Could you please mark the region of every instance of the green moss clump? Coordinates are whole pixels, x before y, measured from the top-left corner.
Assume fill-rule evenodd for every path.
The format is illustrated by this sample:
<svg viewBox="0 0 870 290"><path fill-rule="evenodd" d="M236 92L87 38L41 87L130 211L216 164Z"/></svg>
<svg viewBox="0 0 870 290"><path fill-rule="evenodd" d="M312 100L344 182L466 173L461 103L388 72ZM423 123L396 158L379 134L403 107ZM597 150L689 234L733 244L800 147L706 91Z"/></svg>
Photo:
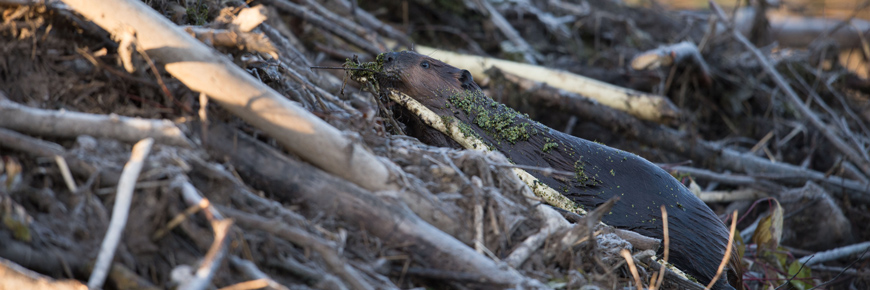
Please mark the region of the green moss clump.
<svg viewBox="0 0 870 290"><path fill-rule="evenodd" d="M369 62L357 63L354 59L347 58L343 66L346 68L351 68L350 75L351 73L351 78L357 81L362 82L374 81L376 74L383 72L383 58L386 53L380 53L376 58L375 62Z"/></svg>
<svg viewBox="0 0 870 290"><path fill-rule="evenodd" d="M558 144L554 142L553 141L553 140L547 137L544 138L545 143L542 149L545 153L549 153L549 151L553 149L558 147Z"/></svg>
<svg viewBox="0 0 870 290"><path fill-rule="evenodd" d="M485 131L487 135L497 140L497 142L506 141L512 144L521 141L525 141L538 132L530 123L521 121L529 118L521 114L503 104L498 103L483 94L479 91L463 91L449 97L447 107L451 106L462 111L469 117L473 118L472 122Z"/></svg>

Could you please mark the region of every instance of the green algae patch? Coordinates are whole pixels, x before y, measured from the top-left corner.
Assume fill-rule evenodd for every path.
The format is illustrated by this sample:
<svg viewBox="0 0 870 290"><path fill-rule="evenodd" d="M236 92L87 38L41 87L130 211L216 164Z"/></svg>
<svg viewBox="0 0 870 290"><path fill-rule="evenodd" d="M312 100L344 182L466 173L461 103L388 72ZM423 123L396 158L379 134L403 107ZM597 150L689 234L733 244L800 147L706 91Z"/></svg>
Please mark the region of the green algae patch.
<svg viewBox="0 0 870 290"><path fill-rule="evenodd" d="M528 120L527 116L521 114L503 104L496 102L484 95L479 91L463 91L448 97L446 106L458 109L465 113L468 117L473 118L472 122L483 130L490 137L496 140L496 142L506 141L511 144L515 144L520 141L526 141L533 135L538 134L538 129L534 128L530 123L521 120Z"/></svg>
<svg viewBox="0 0 870 290"><path fill-rule="evenodd" d="M542 149L544 153L549 153L549 151L558 147L560 145L557 143L553 142L553 140L547 137L544 137L544 141L545 143Z"/></svg>

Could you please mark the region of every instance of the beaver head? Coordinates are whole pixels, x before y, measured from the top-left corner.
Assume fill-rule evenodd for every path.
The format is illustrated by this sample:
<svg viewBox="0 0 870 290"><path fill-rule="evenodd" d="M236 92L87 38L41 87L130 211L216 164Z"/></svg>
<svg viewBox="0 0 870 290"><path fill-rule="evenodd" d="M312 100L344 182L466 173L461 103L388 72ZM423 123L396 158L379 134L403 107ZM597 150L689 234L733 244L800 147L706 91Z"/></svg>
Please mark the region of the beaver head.
<svg viewBox="0 0 870 290"><path fill-rule="evenodd" d="M431 108L441 106L447 97L465 91L480 91L479 87L474 81L469 71L456 68L439 60L411 51L385 53L382 57L385 76L380 78L382 82L386 82L386 86L395 88L418 100L424 105Z"/></svg>

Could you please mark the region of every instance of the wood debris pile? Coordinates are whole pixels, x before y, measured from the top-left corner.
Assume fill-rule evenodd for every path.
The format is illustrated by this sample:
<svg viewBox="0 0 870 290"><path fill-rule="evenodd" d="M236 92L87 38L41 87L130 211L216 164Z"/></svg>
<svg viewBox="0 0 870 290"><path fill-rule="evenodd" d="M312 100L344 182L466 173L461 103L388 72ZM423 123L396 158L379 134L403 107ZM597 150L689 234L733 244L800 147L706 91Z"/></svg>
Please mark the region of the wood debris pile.
<svg viewBox="0 0 870 290"><path fill-rule="evenodd" d="M382 52L411 48L470 71L488 95L553 128L641 155L675 174L718 213L739 212L738 249L747 271L741 283L755 290L789 283L796 287L868 288L866 264L870 221L870 82L839 64L841 46L856 45L821 36L806 49L772 46L775 35L739 31L764 21L764 16L733 24L719 9L709 13L662 11L600 0L438 1L267 0L257 1L85 1L0 0L0 263L0 288L215 289L605 289L655 286L664 272L663 289L703 289L699 285L661 268L656 256L660 241L599 224L610 202L582 217L548 205L514 174L512 163L499 153L431 147L400 133L404 125L391 109L395 104L370 92L375 90L348 79L345 69L313 69L371 62ZM832 36L862 28L865 23L857 19Z"/></svg>

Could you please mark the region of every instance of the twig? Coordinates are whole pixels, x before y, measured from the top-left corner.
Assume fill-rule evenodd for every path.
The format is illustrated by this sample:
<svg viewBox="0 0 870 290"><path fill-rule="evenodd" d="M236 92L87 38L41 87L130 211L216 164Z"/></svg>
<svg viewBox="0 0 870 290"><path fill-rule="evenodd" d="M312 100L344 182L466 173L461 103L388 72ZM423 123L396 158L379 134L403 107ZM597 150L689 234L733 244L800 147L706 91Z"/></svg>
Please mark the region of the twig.
<svg viewBox="0 0 870 290"><path fill-rule="evenodd" d="M623 249L619 252L623 257L628 265L635 282L638 290L643 290L643 286L636 267L634 261L634 260L630 253L627 249Z"/></svg>
<svg viewBox="0 0 870 290"><path fill-rule="evenodd" d="M856 244L850 245L821 252L808 256L802 257L799 261L800 263L804 263L808 265L814 265L820 263L831 261L850 256L851 255L870 250L870 242L863 242Z"/></svg>
<svg viewBox="0 0 870 290"><path fill-rule="evenodd" d="M126 224L130 206L136 181L143 166L146 157L150 152L154 139L147 138L134 145L130 159L125 166L120 178L112 216L92 273L87 284L89 289L100 289L104 283L105 279L108 274L115 251L120 241L121 235Z"/></svg>
<svg viewBox="0 0 870 290"><path fill-rule="evenodd" d="M733 37L746 47L758 60L763 68L770 76L777 85L785 94L789 102L811 123L837 148L851 161L858 165L865 174L870 175L870 160L862 158L856 150L848 145L838 136L834 130L825 124L801 101L797 94L774 67L763 53L759 50L744 36L739 31L735 29L722 10L715 2L709 1L710 6L719 18L732 33Z"/></svg>
<svg viewBox="0 0 870 290"><path fill-rule="evenodd" d="M667 263L669 256L669 248L670 244L668 224L668 216L667 211L665 205L661 205L660 209L662 213L663 233L663 242L664 246L663 259L664 263ZM661 286L664 280L665 272L665 267L661 267L660 269L658 278L654 285L651 288L652 290L661 289Z"/></svg>
<svg viewBox="0 0 870 290"><path fill-rule="evenodd" d="M73 178L68 165L63 157L57 154L54 159L60 170L60 172L64 181L71 193L77 193L77 187L74 179Z"/></svg>
<svg viewBox="0 0 870 290"><path fill-rule="evenodd" d="M724 271L724 268L728 262L731 258L731 253L733 248L734 236L736 231L737 217L738 212L735 209L732 215L732 220L730 229L728 242L726 247L726 251L720 264L715 276L711 280L704 290L709 290L721 276Z"/></svg>
<svg viewBox="0 0 870 290"><path fill-rule="evenodd" d="M214 220L211 222L215 237L212 245L203 259L200 266L195 273L192 279L186 281L177 287L181 290L201 290L205 289L209 286L214 275L218 268L222 263L223 258L226 253L226 246L229 235L229 229L233 226L233 221L228 219Z"/></svg>

